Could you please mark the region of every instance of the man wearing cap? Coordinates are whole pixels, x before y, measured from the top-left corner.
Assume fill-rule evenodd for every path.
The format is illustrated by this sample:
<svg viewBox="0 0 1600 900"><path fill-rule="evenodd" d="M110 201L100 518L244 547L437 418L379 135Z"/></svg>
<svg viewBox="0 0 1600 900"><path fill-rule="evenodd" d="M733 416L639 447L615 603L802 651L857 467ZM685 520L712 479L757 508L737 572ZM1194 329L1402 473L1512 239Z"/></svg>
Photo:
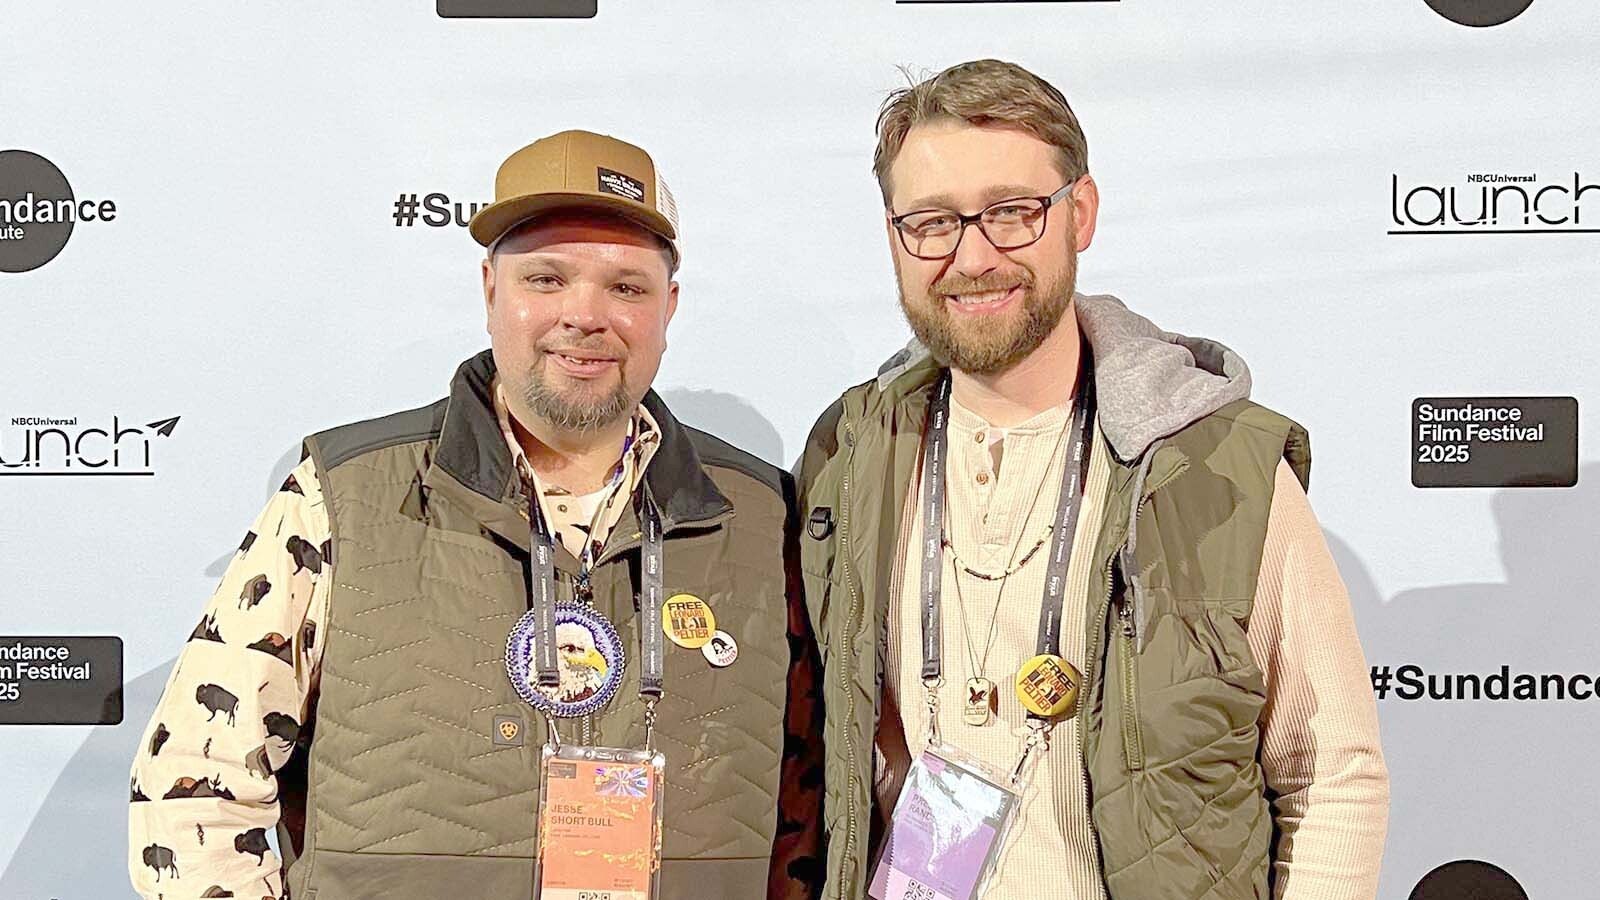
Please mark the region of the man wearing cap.
<svg viewBox="0 0 1600 900"><path fill-rule="evenodd" d="M648 154L615 138L569 130L517 150L498 169L495 202L473 217L470 234L487 249L482 281L491 347L459 365L447 396L430 405L316 432L303 439L302 460L251 526L173 669L131 768L129 868L135 887L147 897L437 898L461 893L497 898L532 898L544 744L656 750L663 754L660 897L814 897L820 864L819 663L799 589L792 483L786 473L676 420L651 388L679 296L677 211Z"/></svg>

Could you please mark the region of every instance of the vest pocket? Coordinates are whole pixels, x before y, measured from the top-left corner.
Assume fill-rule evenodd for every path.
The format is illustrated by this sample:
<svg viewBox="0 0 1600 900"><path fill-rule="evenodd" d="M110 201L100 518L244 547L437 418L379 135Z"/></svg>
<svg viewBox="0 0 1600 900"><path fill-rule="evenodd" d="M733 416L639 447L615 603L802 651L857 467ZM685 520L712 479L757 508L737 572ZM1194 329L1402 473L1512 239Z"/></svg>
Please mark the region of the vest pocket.
<svg viewBox="0 0 1600 900"><path fill-rule="evenodd" d="M1143 770L1145 759L1142 729L1139 717L1139 688L1138 663L1134 642L1135 631L1131 601L1125 592L1117 601L1118 623L1116 627L1117 656L1122 696L1122 717L1121 730L1123 738L1125 759L1129 771Z"/></svg>
<svg viewBox="0 0 1600 900"><path fill-rule="evenodd" d="M1189 722L1195 739L1217 746L1257 732L1259 716L1267 696L1262 672L1255 662L1241 617L1248 614L1248 600L1177 598L1173 605L1173 623L1176 640L1173 679L1174 688L1188 682L1179 693L1183 704L1181 718Z"/></svg>
<svg viewBox="0 0 1600 900"><path fill-rule="evenodd" d="M801 577L804 595L805 608L823 665L828 662L833 635L829 632L832 624L830 616L832 598L836 590L842 590L830 574L819 574L802 568Z"/></svg>
<svg viewBox="0 0 1600 900"><path fill-rule="evenodd" d="M1214 676L1233 686L1252 692L1264 692L1261 672L1254 659L1241 618L1249 614L1250 600L1226 600L1203 598L1175 598L1174 611L1195 654L1190 664L1194 669L1194 674Z"/></svg>

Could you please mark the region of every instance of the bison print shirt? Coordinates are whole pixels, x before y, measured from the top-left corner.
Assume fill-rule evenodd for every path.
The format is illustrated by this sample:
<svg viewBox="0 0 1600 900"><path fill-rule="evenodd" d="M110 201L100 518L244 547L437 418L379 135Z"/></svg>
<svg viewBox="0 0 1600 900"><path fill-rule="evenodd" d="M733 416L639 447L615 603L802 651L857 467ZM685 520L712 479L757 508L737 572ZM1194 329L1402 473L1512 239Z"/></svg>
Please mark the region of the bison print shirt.
<svg viewBox="0 0 1600 900"><path fill-rule="evenodd" d="M266 839L281 817L276 772L291 757L318 680L323 623L332 579L330 528L314 466L309 458L295 468L246 532L222 579L190 633L142 739L130 771L129 866L133 886L149 900L216 896L283 897L280 861ZM539 487L540 505L556 539L577 557L604 539L620 517L621 499L631 496L659 442L655 424L640 406L614 471L602 490L576 496L553 485ZM514 459L524 459L496 384L497 413Z"/></svg>

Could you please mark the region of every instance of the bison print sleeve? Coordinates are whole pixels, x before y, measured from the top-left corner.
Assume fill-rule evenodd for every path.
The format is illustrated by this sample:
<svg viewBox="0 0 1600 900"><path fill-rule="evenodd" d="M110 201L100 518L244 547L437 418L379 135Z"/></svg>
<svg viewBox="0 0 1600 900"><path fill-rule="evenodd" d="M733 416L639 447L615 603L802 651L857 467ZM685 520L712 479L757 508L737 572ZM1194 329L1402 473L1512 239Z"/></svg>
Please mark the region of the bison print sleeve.
<svg viewBox="0 0 1600 900"><path fill-rule="evenodd" d="M279 819L277 770L293 753L315 680L320 649L316 624L323 620L331 578L329 526L313 464L308 458L295 469L250 527L178 657L132 763L129 816L130 874L135 888L148 900L232 896L244 897L283 896L280 865L266 838Z"/></svg>

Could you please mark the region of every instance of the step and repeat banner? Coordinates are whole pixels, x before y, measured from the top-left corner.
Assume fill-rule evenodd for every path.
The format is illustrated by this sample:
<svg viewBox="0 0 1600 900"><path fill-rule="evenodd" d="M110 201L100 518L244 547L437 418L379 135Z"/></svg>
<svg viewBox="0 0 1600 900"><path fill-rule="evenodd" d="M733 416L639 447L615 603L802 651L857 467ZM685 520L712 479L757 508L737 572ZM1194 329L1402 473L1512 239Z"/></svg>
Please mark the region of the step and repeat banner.
<svg viewBox="0 0 1600 900"><path fill-rule="evenodd" d="M876 110L888 91L962 60L991 56L1020 63L1062 88L1082 122L1103 204L1097 236L1080 261L1080 289L1114 294L1167 329L1221 339L1251 364L1255 398L1308 425L1316 461L1311 497L1348 587L1370 668L1393 788L1381 898L1600 898L1600 594L1600 463L1590 402L1600 398L1600 88L1600 9L1590 0L1356 0L1342 4L897 0L392 0L380 3L17 2L0 13L0 899L126 898L128 767L174 660L252 519L297 461L303 434L441 398L456 364L488 344L471 214L492 198L495 166L514 148L567 127L611 134L649 149L673 188L682 222L681 300L657 386L677 416L788 467L819 411L906 342L871 162Z"/></svg>

